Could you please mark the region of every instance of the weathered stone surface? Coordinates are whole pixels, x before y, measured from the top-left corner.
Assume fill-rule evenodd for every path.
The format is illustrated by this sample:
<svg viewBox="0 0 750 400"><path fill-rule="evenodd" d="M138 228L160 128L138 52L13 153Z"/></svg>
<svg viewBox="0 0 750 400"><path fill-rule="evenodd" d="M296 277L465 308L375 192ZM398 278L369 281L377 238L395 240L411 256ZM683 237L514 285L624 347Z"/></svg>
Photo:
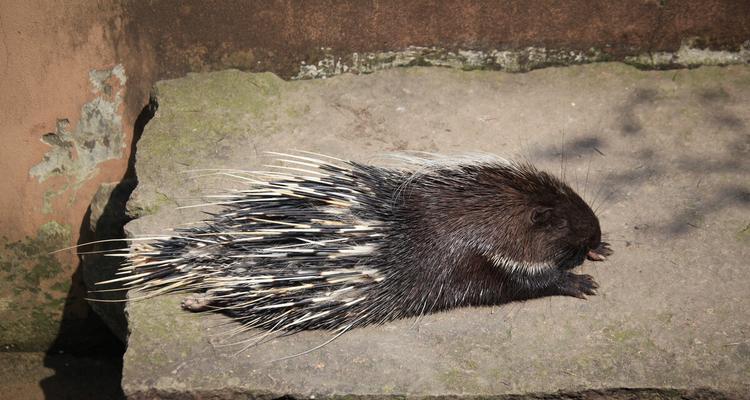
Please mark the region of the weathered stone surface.
<svg viewBox="0 0 750 400"><path fill-rule="evenodd" d="M300 148L363 161L382 162L378 154L396 150L443 152L483 151L528 160L555 173L561 171L561 143L565 143L564 169L567 180L598 207L602 225L616 252L606 263L580 267L600 282L599 295L585 301L569 298L549 298L497 307L460 310L353 331L311 354L278 362L269 361L315 347L331 337L326 332L309 332L274 341L233 356L239 347L219 347L212 336L232 327L215 327L227 319L221 316L192 314L179 310L179 295L131 303L128 308L131 333L123 370L123 389L132 399L153 396L232 398L294 396L481 396L609 388L708 389L742 398L750 389L750 268L750 180L750 68L741 66L646 73L618 63L551 69L522 74L420 68L396 69L365 76L342 76L326 80L285 82L269 74L248 74L230 70L158 83L160 108L139 142L137 169L139 185L127 207L142 217L126 226L132 234L161 233L174 226L202 218L198 210L175 208L199 202L194 196L239 184L208 177L189 179L200 168L253 168L269 162L263 151Z"/></svg>

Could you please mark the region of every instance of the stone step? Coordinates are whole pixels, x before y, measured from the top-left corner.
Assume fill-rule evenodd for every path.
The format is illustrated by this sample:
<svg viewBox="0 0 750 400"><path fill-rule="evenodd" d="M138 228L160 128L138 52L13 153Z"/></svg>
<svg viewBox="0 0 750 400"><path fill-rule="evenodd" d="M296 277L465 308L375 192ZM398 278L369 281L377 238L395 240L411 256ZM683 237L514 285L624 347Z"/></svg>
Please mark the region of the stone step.
<svg viewBox="0 0 750 400"><path fill-rule="evenodd" d="M194 197L238 184L209 177L187 179L201 168L253 168L272 162L264 152L302 149L360 161L383 163L382 154L406 149L445 153L488 152L533 163L558 175L563 168L568 182L598 204L602 229L616 252L606 263L585 263L579 270L594 276L600 285L599 294L586 300L557 297L493 307L463 309L351 331L319 350L283 361L271 361L316 347L333 336L326 332L304 332L238 352L242 346L221 347L215 334L233 328L225 316L181 311L179 294L135 302L128 306L130 332L123 373L123 390L129 398L272 398L288 395L306 399L341 396L412 397L437 396L466 397L520 394L583 393L588 390L644 389L643 393L744 397L750 390L750 213L750 66L645 72L615 62L563 68L550 68L522 74L430 68L393 69L368 75L286 82L273 75L227 71L199 74L157 83L159 109L138 143L137 170L139 185L127 208L142 217L126 226L133 235L163 233L179 224L202 219L199 210L176 208L200 202Z"/></svg>

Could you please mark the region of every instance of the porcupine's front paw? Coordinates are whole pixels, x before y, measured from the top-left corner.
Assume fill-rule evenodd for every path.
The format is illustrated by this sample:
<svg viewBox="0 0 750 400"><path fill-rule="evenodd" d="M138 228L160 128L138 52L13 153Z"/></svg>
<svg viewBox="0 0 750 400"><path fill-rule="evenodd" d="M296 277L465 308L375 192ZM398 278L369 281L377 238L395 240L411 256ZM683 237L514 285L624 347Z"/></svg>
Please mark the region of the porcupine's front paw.
<svg viewBox="0 0 750 400"><path fill-rule="evenodd" d="M605 261L607 257L613 254L613 251L610 246L608 242L601 242L597 248L590 250L587 254L587 258L592 261Z"/></svg>
<svg viewBox="0 0 750 400"><path fill-rule="evenodd" d="M599 286L594 280L592 276L585 274L580 274L582 275L566 272L559 285L560 294L575 297L582 299L586 299L586 295L596 295L596 290Z"/></svg>

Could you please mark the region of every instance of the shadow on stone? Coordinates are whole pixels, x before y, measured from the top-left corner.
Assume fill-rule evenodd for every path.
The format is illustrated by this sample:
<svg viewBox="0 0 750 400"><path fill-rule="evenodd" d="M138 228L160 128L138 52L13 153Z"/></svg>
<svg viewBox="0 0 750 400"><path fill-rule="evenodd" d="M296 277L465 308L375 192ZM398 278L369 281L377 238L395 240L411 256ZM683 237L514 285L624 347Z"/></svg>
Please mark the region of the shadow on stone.
<svg viewBox="0 0 750 400"><path fill-rule="evenodd" d="M46 353L43 365L56 371L53 376L42 379L39 383L47 399L119 399L124 398L120 383L122 375L122 356L125 350L127 323L124 313L124 303L89 303L86 285L117 269L120 259L113 257L104 257L100 254L80 254L79 264L71 278L72 283L65 302L61 324L56 338ZM86 213L79 230L79 245L101 240L125 238L124 225L131 220L126 210L126 203L137 184L135 173L135 159L136 147L145 126L154 115L157 105L153 99L142 110L134 125L132 145L126 173L120 182L102 185L96 196L102 206L97 206L96 198ZM78 249L80 253L114 250L123 247L122 241L82 246ZM94 296L105 299L122 299L125 292L114 292L105 296Z"/></svg>
<svg viewBox="0 0 750 400"><path fill-rule="evenodd" d="M654 89L646 88L636 88L623 106L621 110L622 115L621 120L621 130L624 136L635 135L641 133L643 126L636 113L638 107L642 105L650 105L654 103L658 96L658 92Z"/></svg>
<svg viewBox="0 0 750 400"><path fill-rule="evenodd" d="M603 150L607 146L606 142L599 137L594 135L590 135L572 140L549 145L533 153L532 157L547 160L562 160L564 156L565 161L581 157L587 157L598 154L604 156Z"/></svg>
<svg viewBox="0 0 750 400"><path fill-rule="evenodd" d="M727 207L736 206L750 208L750 188L739 186L725 186L714 193L706 196L700 197L691 207L686 207L672 217L671 222L666 225L665 229L668 234L673 235L679 235L687 233L691 229L702 229L710 215L717 213Z"/></svg>

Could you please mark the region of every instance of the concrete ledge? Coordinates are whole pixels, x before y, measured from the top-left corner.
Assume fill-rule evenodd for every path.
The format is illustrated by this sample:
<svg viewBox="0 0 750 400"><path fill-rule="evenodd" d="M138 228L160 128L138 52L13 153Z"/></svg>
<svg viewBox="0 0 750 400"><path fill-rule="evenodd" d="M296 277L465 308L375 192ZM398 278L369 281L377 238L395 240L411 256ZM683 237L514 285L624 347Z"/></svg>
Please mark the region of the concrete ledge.
<svg viewBox="0 0 750 400"><path fill-rule="evenodd" d="M273 75L223 71L158 83L159 110L138 144L138 187L127 207L142 217L127 226L132 234L159 233L174 225L202 218L196 209L175 210L176 206L194 203L190 198L232 184L206 178L188 181L182 171L214 167L251 168L268 162L262 151L298 148L377 163L377 153L406 149L444 152L485 151L528 160L553 172L560 171L560 143L565 142L566 179L589 199L597 198L601 221L617 253L606 263L581 267L601 284L600 294L586 301L568 298L550 298L498 307L466 309L352 331L323 348L305 356L277 362L268 361L309 349L329 339L326 332L308 332L277 340L233 356L238 347L221 347L209 336L232 327L215 327L227 320L223 316L190 314L179 309L179 295L132 303L128 308L130 333L123 374L123 391L131 398L268 398L290 395L296 397L477 397L525 394L577 393L582 397L639 395L658 397L744 397L750 390L750 269L747 261L750 254L750 130L750 68L743 66L645 73L621 64L598 64L566 68L552 68L524 74L420 68L396 69L365 76L342 76L327 80L284 82ZM644 389L638 393L615 388Z"/></svg>

